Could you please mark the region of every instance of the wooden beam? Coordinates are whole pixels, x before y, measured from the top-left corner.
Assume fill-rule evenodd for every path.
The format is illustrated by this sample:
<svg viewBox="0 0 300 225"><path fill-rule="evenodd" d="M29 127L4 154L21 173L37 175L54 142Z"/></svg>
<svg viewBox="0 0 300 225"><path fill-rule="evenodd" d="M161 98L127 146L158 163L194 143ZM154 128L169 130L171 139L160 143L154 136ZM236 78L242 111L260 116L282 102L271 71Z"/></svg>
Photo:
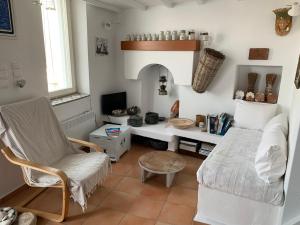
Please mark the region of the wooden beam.
<svg viewBox="0 0 300 225"><path fill-rule="evenodd" d="M120 11L120 9L112 5L96 0L83 0L86 1L87 4L90 5L101 8L117 13L121 12Z"/></svg>
<svg viewBox="0 0 300 225"><path fill-rule="evenodd" d="M161 0L162 4L167 7L169 8L173 8L175 5L173 1L171 0Z"/></svg>
<svg viewBox="0 0 300 225"><path fill-rule="evenodd" d="M148 6L136 0L127 0L123 2L129 6L142 10L147 10L148 8Z"/></svg>

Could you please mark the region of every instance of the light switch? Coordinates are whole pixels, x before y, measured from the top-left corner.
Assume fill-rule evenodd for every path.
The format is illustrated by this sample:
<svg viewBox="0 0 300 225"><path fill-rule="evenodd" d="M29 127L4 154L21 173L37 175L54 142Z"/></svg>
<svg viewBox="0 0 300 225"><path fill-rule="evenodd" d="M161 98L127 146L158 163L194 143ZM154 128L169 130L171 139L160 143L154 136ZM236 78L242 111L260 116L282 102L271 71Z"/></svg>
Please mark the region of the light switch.
<svg viewBox="0 0 300 225"><path fill-rule="evenodd" d="M23 74L22 69L20 65L20 64L13 62L15 63L11 63L11 66L14 80L17 80L23 78Z"/></svg>
<svg viewBox="0 0 300 225"><path fill-rule="evenodd" d="M7 89L9 86L9 69L8 65L4 64L0 65L0 89Z"/></svg>

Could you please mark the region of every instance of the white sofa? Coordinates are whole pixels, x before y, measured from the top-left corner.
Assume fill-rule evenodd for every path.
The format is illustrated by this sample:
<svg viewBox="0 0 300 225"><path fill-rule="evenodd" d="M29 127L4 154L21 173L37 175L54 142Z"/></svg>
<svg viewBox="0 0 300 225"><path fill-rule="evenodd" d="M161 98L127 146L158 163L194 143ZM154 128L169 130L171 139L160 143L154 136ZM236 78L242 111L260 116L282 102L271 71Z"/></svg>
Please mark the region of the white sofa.
<svg viewBox="0 0 300 225"><path fill-rule="evenodd" d="M220 143L203 163L197 173L197 179L199 183L197 213L195 217L195 221L218 225L275 225L284 200L283 189L283 180L274 183L268 184L258 177L255 168L255 160L256 152L262 136L263 131L235 128L231 128Z"/></svg>
<svg viewBox="0 0 300 225"><path fill-rule="evenodd" d="M279 225L279 220L284 202L284 176L286 168L287 152L287 140L288 124L286 116L282 114L276 115L276 105L245 102L241 101L237 103L235 115L235 127L229 129L227 133L209 156L202 164L197 173L197 179L199 183L197 213L195 217L195 221L202 222L214 225Z"/></svg>

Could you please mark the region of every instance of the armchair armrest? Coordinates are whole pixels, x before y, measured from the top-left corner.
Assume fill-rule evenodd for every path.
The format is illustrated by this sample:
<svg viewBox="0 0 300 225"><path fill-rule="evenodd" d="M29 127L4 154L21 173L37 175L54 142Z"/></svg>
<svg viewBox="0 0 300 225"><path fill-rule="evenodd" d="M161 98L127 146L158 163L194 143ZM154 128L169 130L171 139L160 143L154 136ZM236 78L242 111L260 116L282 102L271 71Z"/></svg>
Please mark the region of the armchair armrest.
<svg viewBox="0 0 300 225"><path fill-rule="evenodd" d="M37 163L32 162L27 160L21 159L15 156L9 147L6 147L2 149L1 150L2 153L8 161L15 165L16 165L34 170L44 173L54 176L58 177L61 181L61 183L65 186L67 185L68 179L67 175L61 170L59 170L55 168L50 167L41 165Z"/></svg>
<svg viewBox="0 0 300 225"><path fill-rule="evenodd" d="M68 137L68 140L73 143L81 145L87 147L94 149L97 152L104 152L104 151L101 147L96 144L89 142L85 141L72 138Z"/></svg>

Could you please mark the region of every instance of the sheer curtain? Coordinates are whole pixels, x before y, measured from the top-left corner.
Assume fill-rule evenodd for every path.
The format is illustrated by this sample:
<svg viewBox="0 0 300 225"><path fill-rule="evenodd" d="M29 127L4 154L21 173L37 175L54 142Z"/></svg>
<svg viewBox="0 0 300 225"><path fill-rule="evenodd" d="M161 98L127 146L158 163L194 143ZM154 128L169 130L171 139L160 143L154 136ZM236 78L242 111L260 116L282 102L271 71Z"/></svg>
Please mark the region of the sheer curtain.
<svg viewBox="0 0 300 225"><path fill-rule="evenodd" d="M64 90L73 88L72 72L71 67L70 46L70 42L68 25L68 21L67 0L42 0L42 14L43 24L44 38L46 58L47 67L48 91L51 93Z"/></svg>

